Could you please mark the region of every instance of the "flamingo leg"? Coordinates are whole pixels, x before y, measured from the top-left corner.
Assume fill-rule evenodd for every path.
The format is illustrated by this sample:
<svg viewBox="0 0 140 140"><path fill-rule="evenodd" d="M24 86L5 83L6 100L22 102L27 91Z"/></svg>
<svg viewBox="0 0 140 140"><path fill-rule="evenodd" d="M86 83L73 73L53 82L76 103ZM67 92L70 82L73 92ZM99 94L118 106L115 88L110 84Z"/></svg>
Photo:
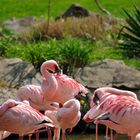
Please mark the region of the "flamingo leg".
<svg viewBox="0 0 140 140"><path fill-rule="evenodd" d="M96 140L98 140L98 123L96 123Z"/></svg>
<svg viewBox="0 0 140 140"><path fill-rule="evenodd" d="M39 134L38 130L35 131L36 139L37 140L39 140Z"/></svg>
<svg viewBox="0 0 140 140"><path fill-rule="evenodd" d="M110 133L110 140L113 140L113 130L111 128Z"/></svg>
<svg viewBox="0 0 140 140"><path fill-rule="evenodd" d="M62 130L62 140L66 140L66 137L65 130Z"/></svg>
<svg viewBox="0 0 140 140"><path fill-rule="evenodd" d="M3 140L3 134L1 134L1 140Z"/></svg>
<svg viewBox="0 0 140 140"><path fill-rule="evenodd" d="M23 140L23 136L19 136L19 140Z"/></svg>
<svg viewBox="0 0 140 140"><path fill-rule="evenodd" d="M32 134L29 134L28 137L29 137L28 140L31 140Z"/></svg>
<svg viewBox="0 0 140 140"><path fill-rule="evenodd" d="M48 134L48 140L52 140L52 137L51 130L48 126L47 130Z"/></svg>
<svg viewBox="0 0 140 140"><path fill-rule="evenodd" d="M131 140L135 140L135 135L128 138Z"/></svg>
<svg viewBox="0 0 140 140"><path fill-rule="evenodd" d="M110 128L106 127L106 131L105 140L106 140L110 139L108 137L108 129Z"/></svg>
<svg viewBox="0 0 140 140"><path fill-rule="evenodd" d="M60 128L54 128L54 135L53 140L60 140Z"/></svg>

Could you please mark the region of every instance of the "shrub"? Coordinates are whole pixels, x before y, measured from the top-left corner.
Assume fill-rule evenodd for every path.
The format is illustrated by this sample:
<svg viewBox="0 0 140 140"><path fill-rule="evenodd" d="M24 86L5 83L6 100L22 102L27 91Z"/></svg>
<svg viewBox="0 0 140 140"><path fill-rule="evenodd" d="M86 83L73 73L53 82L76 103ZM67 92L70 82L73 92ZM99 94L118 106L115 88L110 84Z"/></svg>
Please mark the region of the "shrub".
<svg viewBox="0 0 140 140"><path fill-rule="evenodd" d="M127 21L127 25L123 26L122 31L120 33L120 37L121 37L123 41L123 42L119 44L121 44L121 48L124 50L124 54L130 58L140 58L140 9L139 9L136 7L135 6L135 11L134 16L127 11L125 9L124 12L125 12L127 16L126 23Z"/></svg>
<svg viewBox="0 0 140 140"><path fill-rule="evenodd" d="M61 63L63 67L64 73L66 73L72 75L74 71L75 68L83 67L91 62L93 49L94 49L93 43L92 43L89 41L83 41L77 38L67 38L69 39L64 39L60 45L59 43L60 53L60 58L59 58Z"/></svg>
<svg viewBox="0 0 140 140"><path fill-rule="evenodd" d="M93 44L88 41L83 41L80 39L66 38L68 39L61 40L51 39L46 42L31 43L25 44L24 45L20 43L17 44L7 48L6 51L6 56L9 57L17 57L32 63L36 70L39 71L40 67L42 63L43 62L48 59L53 59L59 62L60 64L63 68L65 73L69 74L73 74L71 73L75 71L73 70L78 67L83 67L90 62L91 62L91 59L90 59L93 48Z"/></svg>
<svg viewBox="0 0 140 140"><path fill-rule="evenodd" d="M43 21L41 21L33 25L32 29L29 30L24 32L20 35L21 40L29 42L28 41L32 42L35 41L46 40L50 38L54 38L59 39L65 38L67 36L76 37L80 37L86 39L95 40L102 39L104 35L105 32L109 31L113 32L117 32L117 30L116 26L120 21L117 20L110 17L104 17L97 15L98 16L94 16L83 18L77 18L73 17L65 19L56 20L50 20L49 24L49 28L47 20Z"/></svg>
<svg viewBox="0 0 140 140"><path fill-rule="evenodd" d="M51 41L47 43L47 44L43 42L35 43L29 43L24 45L22 44L18 44L14 46L8 47L10 48L7 48L6 52L6 56L9 57L17 57L29 62L32 63L36 70L39 71L40 67L42 63L43 62L47 59L56 59L55 55L56 56L58 55L57 52L58 54L57 48L58 48L55 44L51 43L55 41Z"/></svg>
<svg viewBox="0 0 140 140"><path fill-rule="evenodd" d="M6 49L12 46L12 44L14 44L16 40L14 36L10 30L4 28L4 30L3 28L0 32L0 56L5 56Z"/></svg>

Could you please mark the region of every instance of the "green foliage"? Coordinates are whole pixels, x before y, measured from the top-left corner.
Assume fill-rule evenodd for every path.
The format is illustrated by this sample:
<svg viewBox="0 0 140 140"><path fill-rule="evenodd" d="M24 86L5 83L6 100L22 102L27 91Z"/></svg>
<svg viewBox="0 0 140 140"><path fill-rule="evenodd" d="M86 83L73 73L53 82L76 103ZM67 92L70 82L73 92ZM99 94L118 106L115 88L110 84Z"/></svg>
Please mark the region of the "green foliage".
<svg viewBox="0 0 140 140"><path fill-rule="evenodd" d="M11 31L7 29L5 29L5 28L1 30L0 33L0 56L5 56L5 52L7 48L11 47L15 42L15 39Z"/></svg>
<svg viewBox="0 0 140 140"><path fill-rule="evenodd" d="M56 57L58 54L57 55L58 49L57 51L58 47L54 44L52 43L55 41L50 41L52 42L48 42L47 44L42 42L38 43L34 43L30 44L30 43L22 45L21 43L11 47L7 48L6 53L7 57L17 57L27 61L33 64L33 65L38 72L39 70L39 69L42 63L43 62L47 59L56 59L55 55Z"/></svg>
<svg viewBox="0 0 140 140"><path fill-rule="evenodd" d="M136 7L135 6L135 11L134 16L127 11L125 9L124 12L125 12L127 16L127 21L126 19L127 25L123 27L122 32L121 30L120 35L122 38L123 42L121 43L121 47L124 51L124 54L130 58L140 58L140 9Z"/></svg>
<svg viewBox="0 0 140 140"><path fill-rule="evenodd" d="M92 43L89 41L85 41L85 42L77 38L78 39L74 38L69 38L66 40L64 39L62 43L59 45L60 51L60 57L61 55L60 59L62 60L60 60L62 65L63 65L64 72L71 75L74 71L75 68L84 67L87 63L88 65L90 61L91 63L91 58L93 51L94 47Z"/></svg>
<svg viewBox="0 0 140 140"><path fill-rule="evenodd" d="M87 41L85 41L85 42L79 39L76 39L68 38L64 40L58 40L52 39L46 42L33 43L23 44L25 45L21 44L21 43L7 48L6 51L6 56L9 57L17 57L27 61L33 64L37 71L39 71L40 66L42 63L44 61L48 59L53 59L59 61L60 65L64 68L65 68L65 73L69 73L73 72L76 67L82 67L91 62L90 56L91 56L92 51L93 47L91 43ZM71 72L70 70L71 68Z"/></svg>

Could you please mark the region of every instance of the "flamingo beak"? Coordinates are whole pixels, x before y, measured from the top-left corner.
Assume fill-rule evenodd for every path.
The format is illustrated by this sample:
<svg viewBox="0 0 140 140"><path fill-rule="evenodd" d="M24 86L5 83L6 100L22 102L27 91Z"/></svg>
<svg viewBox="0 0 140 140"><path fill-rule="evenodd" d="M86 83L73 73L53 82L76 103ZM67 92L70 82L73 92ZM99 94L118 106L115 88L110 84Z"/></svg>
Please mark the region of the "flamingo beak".
<svg viewBox="0 0 140 140"><path fill-rule="evenodd" d="M55 71L57 74L62 74L62 69L58 66L56 66Z"/></svg>

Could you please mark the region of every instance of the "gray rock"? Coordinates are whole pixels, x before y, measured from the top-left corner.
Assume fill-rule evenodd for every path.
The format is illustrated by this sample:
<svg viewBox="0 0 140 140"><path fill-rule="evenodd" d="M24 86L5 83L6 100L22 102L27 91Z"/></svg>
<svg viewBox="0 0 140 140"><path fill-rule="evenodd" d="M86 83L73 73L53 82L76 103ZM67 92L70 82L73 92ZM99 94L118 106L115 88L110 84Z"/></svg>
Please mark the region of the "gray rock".
<svg viewBox="0 0 140 140"><path fill-rule="evenodd" d="M18 88L22 86L27 84L31 84L40 85L41 81L41 77L40 73L36 73L36 72L33 66L30 64L21 60L21 59L14 58L10 59L6 59L0 58L0 66L1 64L0 71L0 104L7 100L7 99L12 98L16 99L16 95Z"/></svg>
<svg viewBox="0 0 140 140"><path fill-rule="evenodd" d="M140 87L140 71L139 71L124 64L124 62L122 61L106 59L105 60L91 63L91 64L87 66L82 69L79 69L79 70L75 76L76 80L80 82L84 85L90 89L95 89L99 87L102 87L106 86L115 87L123 89L126 89L139 93Z"/></svg>
<svg viewBox="0 0 140 140"><path fill-rule="evenodd" d="M36 73L34 67L30 64L21 60L22 59L18 59L12 58L14 59L0 59L0 65L1 63L0 72L0 82L5 84L6 86L11 87L15 87L22 84L27 78L30 84L33 77L34 77Z"/></svg>
<svg viewBox="0 0 140 140"><path fill-rule="evenodd" d="M35 18L31 16L30 17L26 17L18 19L17 19L13 17L13 18L8 20L3 23L3 25L4 27L9 29L13 31L14 32L18 33L22 31L26 30L32 27L32 26L35 22Z"/></svg>
<svg viewBox="0 0 140 140"><path fill-rule="evenodd" d="M81 17L79 18L83 17L94 16L99 16L99 14L97 14L93 13L85 8L78 4L75 4L75 3L71 5L64 13L60 15L55 18L57 20L62 18L75 17Z"/></svg>

